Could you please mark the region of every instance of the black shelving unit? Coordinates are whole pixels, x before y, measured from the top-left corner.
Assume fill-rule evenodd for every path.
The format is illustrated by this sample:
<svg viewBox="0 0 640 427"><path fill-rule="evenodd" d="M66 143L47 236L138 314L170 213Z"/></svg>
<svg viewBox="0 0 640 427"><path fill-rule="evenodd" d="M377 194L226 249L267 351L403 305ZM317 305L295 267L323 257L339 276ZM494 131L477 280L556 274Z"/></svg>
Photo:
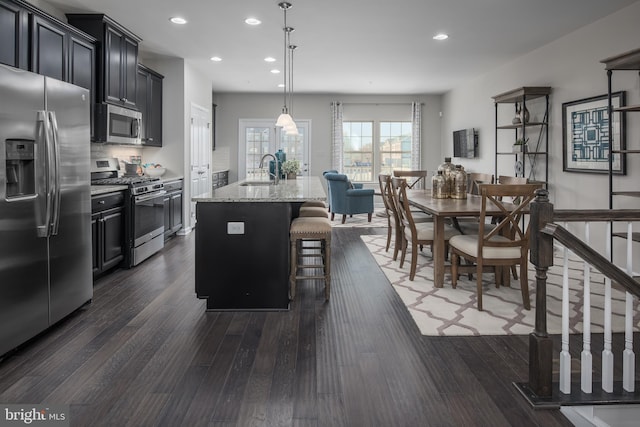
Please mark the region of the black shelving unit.
<svg viewBox="0 0 640 427"><path fill-rule="evenodd" d="M619 123L624 127L626 120L626 113L640 112L640 105L622 105L618 107L613 107L613 71L634 71L640 73L640 48L601 60L600 62L605 64L605 69L607 73L608 87L608 107L610 120L608 124L609 128L609 135L613 135L613 131L614 115L620 114ZM630 148L622 147L618 150L613 150L613 143L609 142L609 167L608 171L609 185L609 209L617 209L615 201L618 196L630 198L640 198L640 191L626 190L616 189L614 177L617 175L613 169L613 161L615 155L625 156L624 155L640 154L640 148ZM613 231L612 236L627 239L628 236L626 232L617 232ZM635 242L640 242L640 232L633 232L631 239ZM623 157L622 161L624 174L625 170L624 166L625 162Z"/></svg>
<svg viewBox="0 0 640 427"><path fill-rule="evenodd" d="M625 123L625 117L626 113L635 112L640 112L640 105L631 105L614 108L612 100L613 98L613 71L631 71L640 72L640 49L636 49L622 54L607 58L601 61L605 65L608 81L608 105L610 118L613 118L615 114L620 114L624 116L620 118L621 125ZM613 150L613 144L609 143L609 209L615 209L614 202L615 196L622 196L640 198L640 191L622 191L614 189L614 182L613 159L616 154L620 155L631 154L640 154L640 149L629 149L625 148L618 150ZM613 135L613 125L614 119L609 119L609 135Z"/></svg>
<svg viewBox="0 0 640 427"><path fill-rule="evenodd" d="M499 163L504 159L510 159L514 165L514 175L528 178L532 181L541 182L548 187L548 155L549 149L548 145L549 139L549 96L551 92L551 87L521 87L510 91L502 93L493 97L495 108L495 154L494 173L497 180ZM513 106L513 112L516 116L519 106L523 111L528 109L527 105L534 106L538 101L544 101L541 121L522 120L518 123L500 123L504 118L504 114L500 115L500 105ZM500 143L501 139L498 134L502 131L512 131L514 136L513 143L519 139L526 140L534 136L537 141L530 141L527 145L520 146L518 150L506 150L506 144ZM544 162L544 177L532 179L531 172L536 172L538 162Z"/></svg>

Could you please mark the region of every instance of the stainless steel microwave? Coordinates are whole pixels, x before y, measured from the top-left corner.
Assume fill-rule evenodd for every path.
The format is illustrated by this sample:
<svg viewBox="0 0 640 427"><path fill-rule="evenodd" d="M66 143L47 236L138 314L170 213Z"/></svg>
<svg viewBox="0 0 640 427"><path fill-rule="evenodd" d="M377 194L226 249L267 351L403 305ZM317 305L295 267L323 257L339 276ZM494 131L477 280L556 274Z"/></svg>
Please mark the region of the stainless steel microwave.
<svg viewBox="0 0 640 427"><path fill-rule="evenodd" d="M132 145L140 145L142 141L141 138L141 127L142 113L138 111L109 104L104 103L97 105L97 126L95 134L97 142Z"/></svg>

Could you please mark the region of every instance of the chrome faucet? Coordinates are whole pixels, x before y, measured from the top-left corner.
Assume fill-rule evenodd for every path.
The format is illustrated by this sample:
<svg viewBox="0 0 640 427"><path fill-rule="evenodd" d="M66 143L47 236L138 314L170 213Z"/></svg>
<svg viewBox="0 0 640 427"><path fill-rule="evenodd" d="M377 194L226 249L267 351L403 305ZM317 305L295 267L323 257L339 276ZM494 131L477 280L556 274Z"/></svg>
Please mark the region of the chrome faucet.
<svg viewBox="0 0 640 427"><path fill-rule="evenodd" d="M263 155L261 159L260 163L258 167L263 168L264 159L269 156L273 158L275 167L274 170L275 173L273 175L270 171L269 174L274 176L274 184L277 185L279 184L279 175L280 177L279 164L278 159L272 154L268 153L264 155Z"/></svg>

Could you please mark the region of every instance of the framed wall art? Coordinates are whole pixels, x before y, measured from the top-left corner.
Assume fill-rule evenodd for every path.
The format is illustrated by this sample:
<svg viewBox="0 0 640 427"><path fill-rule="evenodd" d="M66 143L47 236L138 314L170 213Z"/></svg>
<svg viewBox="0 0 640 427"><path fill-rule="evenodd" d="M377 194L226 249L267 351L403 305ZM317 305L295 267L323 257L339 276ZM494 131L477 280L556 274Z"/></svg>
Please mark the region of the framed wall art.
<svg viewBox="0 0 640 427"><path fill-rule="evenodd" d="M598 173L609 173L609 165L610 141L612 141L612 169L615 174L626 174L626 155L620 151L626 149L625 134L625 113L613 114L613 131L610 139L609 128L608 98L606 94L600 96L569 102L562 104L563 127L563 170L569 172ZM625 91L612 93L612 103L614 109L625 105Z"/></svg>

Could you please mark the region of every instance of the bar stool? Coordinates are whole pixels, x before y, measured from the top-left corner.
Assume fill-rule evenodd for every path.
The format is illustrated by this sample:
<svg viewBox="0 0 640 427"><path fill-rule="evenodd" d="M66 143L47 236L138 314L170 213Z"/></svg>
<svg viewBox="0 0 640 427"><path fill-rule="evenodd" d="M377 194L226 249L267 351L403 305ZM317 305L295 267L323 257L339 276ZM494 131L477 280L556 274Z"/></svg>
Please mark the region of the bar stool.
<svg viewBox="0 0 640 427"><path fill-rule="evenodd" d="M312 201L307 201L302 204L301 206L304 207L320 207L325 209L327 208L326 203L320 200L310 200Z"/></svg>
<svg viewBox="0 0 640 427"><path fill-rule="evenodd" d="M326 208L327 207L306 206L303 204L300 208L299 213L299 217L313 217L328 218L328 212Z"/></svg>
<svg viewBox="0 0 640 427"><path fill-rule="evenodd" d="M326 218L314 217L298 217L292 221L290 228L290 242L291 248L290 257L291 261L290 278L290 300L295 299L296 283L297 280L315 279L324 279L325 283L325 300L329 301L330 289L330 283L331 231L332 229L330 221ZM322 269L324 274L306 275L303 274L306 269ZM320 258L322 263L308 264L302 261L311 258ZM312 242L313 246L304 246L303 242Z"/></svg>

